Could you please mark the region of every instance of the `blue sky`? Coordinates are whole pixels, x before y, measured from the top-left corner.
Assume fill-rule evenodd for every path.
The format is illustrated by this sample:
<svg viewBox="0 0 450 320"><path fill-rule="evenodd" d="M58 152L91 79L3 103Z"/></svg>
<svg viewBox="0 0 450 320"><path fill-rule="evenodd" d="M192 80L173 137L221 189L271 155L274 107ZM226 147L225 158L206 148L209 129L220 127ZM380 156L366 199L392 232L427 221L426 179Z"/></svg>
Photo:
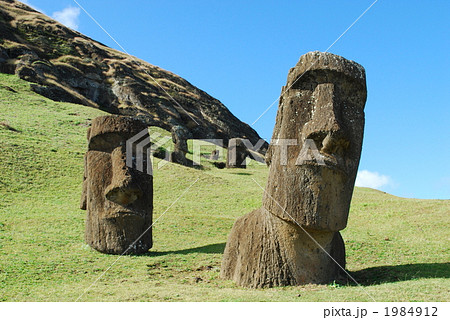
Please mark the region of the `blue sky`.
<svg viewBox="0 0 450 320"><path fill-rule="evenodd" d="M325 51L375 0L359 0L325 1L319 0L275 2L271 1L137 1L77 0L129 53L181 76L223 102L239 119L250 124L267 140L271 139L281 86L285 84L288 70L295 65L301 55L314 50ZM402 197L450 199L450 115L449 96L450 1L380 0L331 47L329 51L362 64L366 68L368 93L365 135L357 185L373 187ZM65 24L113 48L120 49L72 0L29 0L24 1ZM269 111L255 123L256 119L272 105Z"/></svg>

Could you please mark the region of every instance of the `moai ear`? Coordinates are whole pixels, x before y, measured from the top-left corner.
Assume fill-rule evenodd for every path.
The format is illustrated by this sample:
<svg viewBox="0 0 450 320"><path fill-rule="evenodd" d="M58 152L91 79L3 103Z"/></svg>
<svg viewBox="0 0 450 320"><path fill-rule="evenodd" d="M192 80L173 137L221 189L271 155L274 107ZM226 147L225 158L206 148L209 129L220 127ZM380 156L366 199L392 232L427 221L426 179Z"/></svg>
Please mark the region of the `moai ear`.
<svg viewBox="0 0 450 320"><path fill-rule="evenodd" d="M80 205L80 209L85 210L87 209L87 152L84 157L84 170L83 181L81 198Z"/></svg>

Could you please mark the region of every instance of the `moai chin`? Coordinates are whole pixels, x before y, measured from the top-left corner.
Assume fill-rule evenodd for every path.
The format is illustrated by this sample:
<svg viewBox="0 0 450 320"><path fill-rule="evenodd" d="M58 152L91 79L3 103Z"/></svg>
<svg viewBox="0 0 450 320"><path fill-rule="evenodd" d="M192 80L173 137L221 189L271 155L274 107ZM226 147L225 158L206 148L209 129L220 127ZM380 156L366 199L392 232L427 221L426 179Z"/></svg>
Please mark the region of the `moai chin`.
<svg viewBox="0 0 450 320"><path fill-rule="evenodd" d="M85 156L85 168L82 199L80 207L87 211L85 234L85 240L91 247L103 253L118 254L137 254L147 252L152 246L152 230L145 231L152 225L153 195L153 179L151 175L126 166L126 141L148 127L143 122L129 117L119 116L102 116L94 119L91 126L88 130L88 150ZM133 243L140 237L139 241Z"/></svg>
<svg viewBox="0 0 450 320"><path fill-rule="evenodd" d="M266 155L266 161L269 166L269 176L264 194L262 207L238 219L233 227L224 253L221 274L225 279L232 279L242 286L259 287L285 285L298 285L308 283L326 283L336 279L342 270L336 263L345 268L345 247L339 231L346 227L351 199L361 152L364 126L364 107L367 93L364 68L358 64L331 53L311 52L302 56L296 66L289 71L287 82L282 91L271 144Z"/></svg>

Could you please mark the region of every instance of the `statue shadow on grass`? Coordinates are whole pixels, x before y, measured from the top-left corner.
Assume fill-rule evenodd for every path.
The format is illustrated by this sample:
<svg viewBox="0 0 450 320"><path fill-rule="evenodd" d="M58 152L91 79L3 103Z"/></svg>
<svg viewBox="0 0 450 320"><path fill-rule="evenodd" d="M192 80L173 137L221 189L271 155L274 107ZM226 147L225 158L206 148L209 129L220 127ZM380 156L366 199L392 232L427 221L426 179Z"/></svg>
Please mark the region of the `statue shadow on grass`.
<svg viewBox="0 0 450 320"><path fill-rule="evenodd" d="M420 263L416 264L410 264L391 266L385 266L373 267L351 272L349 272L352 276L359 284L364 286L377 285L385 283L389 283L427 278L425 279L440 278L450 278L450 263ZM344 285L357 285L350 279L346 279Z"/></svg>
<svg viewBox="0 0 450 320"><path fill-rule="evenodd" d="M420 279L446 278L450 278L450 263L419 263L417 264L394 265L373 267L350 272L350 274L360 285L365 286L377 285L381 284ZM195 253L218 254L222 254L224 251L226 243L224 242L192 248L168 251L150 251L144 255L151 256L162 256L170 254L186 254ZM337 281L340 285L349 286L356 286L356 283L350 277Z"/></svg>
<svg viewBox="0 0 450 320"><path fill-rule="evenodd" d="M162 256L170 254L184 254L197 253L218 254L222 254L224 251L226 243L215 243L217 244L212 244L198 247L178 250L168 251L150 251L144 255L151 256Z"/></svg>

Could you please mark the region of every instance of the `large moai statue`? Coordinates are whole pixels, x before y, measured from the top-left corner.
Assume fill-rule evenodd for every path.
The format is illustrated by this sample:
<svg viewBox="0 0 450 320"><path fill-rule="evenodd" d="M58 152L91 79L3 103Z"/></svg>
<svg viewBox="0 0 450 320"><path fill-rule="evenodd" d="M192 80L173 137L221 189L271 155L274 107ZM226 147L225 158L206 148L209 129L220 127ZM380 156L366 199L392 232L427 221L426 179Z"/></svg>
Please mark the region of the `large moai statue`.
<svg viewBox="0 0 450 320"><path fill-rule="evenodd" d="M364 67L356 63L330 53L311 52L302 56L296 66L289 71L287 82L282 91L271 144L266 155L266 161L269 166L269 175L263 198L262 207L238 219L231 230L225 250L220 275L226 279L232 279L240 285L250 287L264 287L290 285L299 285L307 283L327 283L337 278L345 265L345 246L339 231L346 227L352 194L361 152L364 126L364 107L367 93Z"/></svg>
<svg viewBox="0 0 450 320"><path fill-rule="evenodd" d="M147 128L143 122L129 117L119 116L102 116L94 119L91 126L88 130L88 150L85 156L85 168L81 209L87 210L85 237L86 243L100 252L114 254L135 254L147 252L152 246L152 231L150 227L152 223L153 197L153 177L148 174L126 166L126 141ZM136 156L132 159L136 162Z"/></svg>

